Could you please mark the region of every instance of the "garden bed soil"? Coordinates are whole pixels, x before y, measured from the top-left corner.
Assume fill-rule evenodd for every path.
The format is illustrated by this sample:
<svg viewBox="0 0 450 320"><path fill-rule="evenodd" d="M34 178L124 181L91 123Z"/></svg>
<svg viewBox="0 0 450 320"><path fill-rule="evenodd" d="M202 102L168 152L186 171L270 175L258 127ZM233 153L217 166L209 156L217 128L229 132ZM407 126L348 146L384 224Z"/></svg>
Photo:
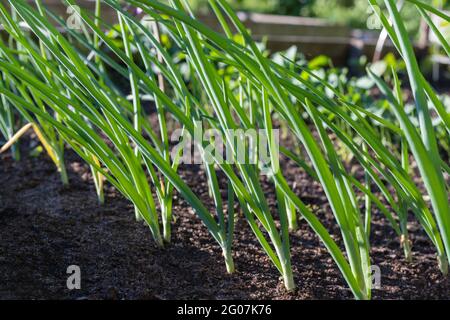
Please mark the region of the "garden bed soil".
<svg viewBox="0 0 450 320"><path fill-rule="evenodd" d="M106 191L106 203L99 206L87 166L69 150L66 161L69 173L70 187L63 187L52 163L42 154L36 157L28 157L29 147L25 147L22 161L14 162L8 154L0 157L0 299L351 299L352 295L332 259L305 221L300 221L298 230L291 237L293 268L298 291L287 294L279 278L279 274L262 250L244 219L239 217L236 225L234 255L237 273L228 275L218 246L187 203L176 194L174 204L176 220L173 225L172 243L164 249L157 249L153 242L148 227L135 221L133 206L110 186ZM381 289L373 290L373 299L448 299L450 295L450 279L442 276L437 266L434 248L417 223L411 221L410 226L415 260L410 264L404 261L398 239L387 222L375 212L371 238L373 263L381 268ZM336 240L340 239L338 230L320 185L309 179L304 172L285 163L286 176L296 183L295 191L317 214ZM193 188L197 195L213 210L213 202L209 199L203 172L198 167L186 166L179 173ZM66 281L68 276L66 272L68 265L78 265L81 270L81 290L67 290ZM268 185L265 191L271 205L275 206L275 199Z"/></svg>

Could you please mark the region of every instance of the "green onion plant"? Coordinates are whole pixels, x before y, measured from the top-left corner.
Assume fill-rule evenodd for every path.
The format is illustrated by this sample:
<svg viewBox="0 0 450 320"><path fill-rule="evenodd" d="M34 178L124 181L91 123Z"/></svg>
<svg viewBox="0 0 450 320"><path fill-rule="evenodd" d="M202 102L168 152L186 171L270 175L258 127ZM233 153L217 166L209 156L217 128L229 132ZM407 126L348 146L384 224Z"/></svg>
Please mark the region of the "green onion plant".
<svg viewBox="0 0 450 320"><path fill-rule="evenodd" d="M222 250L227 271L231 273L235 270L232 248L236 215L235 207L239 208L260 245L282 277L286 290L293 291L296 287L292 266L290 233L297 229L299 223L306 222L318 236L338 267L356 299L371 299L371 223L375 209L387 219L398 237L408 262L413 258L408 231L408 216L413 214L435 247L441 271L447 275L450 250L450 216L448 198L449 187L443 176L449 169L440 154L429 105L433 107L448 133L449 115L440 99L421 73L397 7L392 0L384 0L389 16L377 9L380 19L404 61L414 96L419 124L415 125L405 111L401 82L395 70L391 74L392 85L368 67L368 75L386 97L384 103L394 115L393 119L383 118L346 93L344 82L334 87L309 69L284 56L282 63L274 62L256 42L225 0L208 0L211 8L222 28L222 33L214 31L198 20L186 0L171 0L165 3L153 0L129 0L125 8L119 0L96 0L94 14L85 10L76 11L82 21L81 30L74 30L37 0L34 8L23 0L8 1L15 16L0 4L0 20L10 35L12 47L0 42L0 96L0 129L5 138L15 143L13 107L37 132L62 172L64 145L70 146L91 168L99 200L103 202L103 182L104 178L134 204L136 220L145 220L157 245L161 247L170 242L174 192L181 194L197 214ZM183 148L170 152L173 129L181 129L184 144L202 130L212 129L217 132L229 152L226 159L209 147L216 139L194 141L202 160L210 197L215 207L213 213L178 174L184 154ZM279 162L280 153L288 158L322 186L340 233L338 238L327 230L316 214L295 191L295 182L283 172ZM408 0L437 34L447 52L450 47L430 18L435 13L450 22L450 17L419 1ZM413 180L410 156L414 157L429 199L423 196L420 183ZM109 26L102 17L102 5L114 9L118 24ZM185 65L165 47L161 40L161 32L179 49ZM278 146L277 127L295 142L290 147ZM272 208L264 191L266 181L273 188L278 208ZM142 10L151 20L151 26L133 14L129 8ZM247 140L244 132L260 132L259 141ZM349 169L349 163L361 168L364 174L362 179ZM261 140L268 145L267 157L261 156ZM110 71L126 84L123 89L113 80ZM148 120L153 113L159 124L154 128ZM76 1L64 0L66 6L75 9ZM369 0L370 6L378 6L377 0ZM218 178L226 176L226 186ZM26 24L26 30L18 25L20 21ZM187 79L182 69L190 70ZM145 107L149 100L152 110ZM242 162L242 144L245 156Z"/></svg>

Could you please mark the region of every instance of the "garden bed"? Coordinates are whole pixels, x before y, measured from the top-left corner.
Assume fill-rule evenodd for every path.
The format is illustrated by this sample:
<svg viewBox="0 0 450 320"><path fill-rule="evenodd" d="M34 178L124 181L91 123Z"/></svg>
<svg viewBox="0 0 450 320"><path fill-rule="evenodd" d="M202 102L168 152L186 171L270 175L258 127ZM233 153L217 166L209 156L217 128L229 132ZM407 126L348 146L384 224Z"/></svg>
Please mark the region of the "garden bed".
<svg viewBox="0 0 450 320"><path fill-rule="evenodd" d="M226 38L195 19L179 0L167 6L156 1L131 1L131 8L113 0L104 0L117 16L119 25L107 26L100 20L102 0L95 1L95 12L75 7L75 1L65 1L77 14L66 20L57 17L37 0L37 10L22 0L9 1L11 14L2 9L0 21L10 38L0 44L0 153L12 151L0 159L0 298L108 299L384 299L433 299L449 297L450 220L449 165L450 99L439 96L425 77L395 0L384 1L387 11L379 10L375 0L368 1L403 59L390 55L375 64L362 60L338 70L324 54L311 60L295 47L270 56L264 43L257 43L226 0L209 1ZM449 54L450 46L430 18L435 14L450 23L450 16L421 2L412 2ZM81 273L81 288L70 290L74 270ZM153 22L141 17L142 13L152 17ZM191 154L194 145L201 156Z"/></svg>
<svg viewBox="0 0 450 320"><path fill-rule="evenodd" d="M0 163L0 299L30 298L35 299L278 299L352 299L352 295L332 259L305 221L300 221L298 230L291 236L292 262L298 291L292 295L286 292L277 272L261 249L245 220L241 217L237 220L234 256L237 272L233 275L227 275L220 249L188 205L176 194L174 202L174 214L176 218L173 228L173 242L163 250L156 248L147 227L135 221L132 204L112 188L107 188L105 205L98 204L88 168L75 154L68 150L66 159L71 185L67 188L62 187L59 176L46 156L28 157L30 141L25 141L22 161L14 162L9 155L2 155ZM371 238L373 263L381 268L381 289L372 291L374 299L448 299L450 295L450 279L442 276L437 265L433 246L415 221L410 222L411 239L413 243L414 261L411 265L403 261L403 253L392 227L375 211ZM285 162L286 176L297 184L295 191L318 215L335 239L340 239L339 231L319 184L313 182L304 172ZM180 174L211 209L215 206L209 199L204 174L195 166L181 168ZM81 290L68 290L66 286L66 270L69 265L78 265L81 269ZM275 198L267 184L265 189L270 205L275 205Z"/></svg>

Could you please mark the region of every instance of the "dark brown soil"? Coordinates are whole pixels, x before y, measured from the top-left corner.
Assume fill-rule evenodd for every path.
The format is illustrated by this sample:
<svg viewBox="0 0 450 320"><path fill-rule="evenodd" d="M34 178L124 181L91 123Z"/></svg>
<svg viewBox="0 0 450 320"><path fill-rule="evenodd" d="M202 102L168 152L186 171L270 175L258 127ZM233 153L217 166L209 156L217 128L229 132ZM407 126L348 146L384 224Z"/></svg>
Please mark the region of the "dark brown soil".
<svg viewBox="0 0 450 320"><path fill-rule="evenodd" d="M294 294L287 294L279 280L279 274L264 254L244 219L237 220L234 251L237 273L227 276L218 246L187 204L177 196L174 202L175 221L173 228L173 243L163 250L155 248L147 227L135 221L132 205L112 188L107 189L105 206L98 205L87 167L75 156L69 152L67 161L71 187L63 188L52 164L43 154L35 158L24 155L24 160L16 163L7 155L0 157L0 299L230 299L351 299L352 295L327 251L305 222L300 220L300 229L291 236L292 260L298 291ZM415 222L411 222L410 226L414 248L414 263L405 263L398 239L384 219L375 214L371 241L373 246L372 257L373 263L382 269L381 289L372 291L375 299L449 299L450 277L444 278L438 270L434 250L430 242ZM326 227L339 239L338 230L319 185L314 183L302 171L286 166L291 182L296 182L296 191L307 204L311 205ZM202 171L194 167L184 167L181 174L194 188L195 192L213 208L208 196ZM68 265L80 265L82 276L81 290L69 291L66 286ZM276 202L268 186L266 191L272 206Z"/></svg>

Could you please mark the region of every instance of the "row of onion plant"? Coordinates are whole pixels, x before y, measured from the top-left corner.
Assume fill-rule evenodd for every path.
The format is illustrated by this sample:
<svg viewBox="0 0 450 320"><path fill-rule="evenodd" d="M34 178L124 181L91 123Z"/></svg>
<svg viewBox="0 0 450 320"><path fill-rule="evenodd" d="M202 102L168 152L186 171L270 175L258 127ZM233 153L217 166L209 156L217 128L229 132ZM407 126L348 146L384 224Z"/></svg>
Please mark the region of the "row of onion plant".
<svg viewBox="0 0 450 320"><path fill-rule="evenodd" d="M308 223L328 250L356 298L368 300L371 296L370 232L373 206L385 215L399 237L408 261L412 258L407 226L408 211L412 211L436 248L442 273L448 272L448 199L442 171L446 168L435 146L436 140L428 124L430 115L423 107L427 98L433 102L443 122L448 121L448 116L434 92L421 75L393 2L385 1L391 15L391 21L379 11L381 20L407 64L419 111L421 136L404 115L399 81L394 73L395 87L394 93L381 78L368 71L389 101L400 125L379 117L352 103L336 90L324 83L335 94L331 99L298 72L309 72L287 60L288 68L275 63L266 57L225 0L209 0L225 34L215 32L197 20L186 1L171 0L168 5L152 0L130 0L128 5L138 8L153 19L153 28L148 28L116 0L102 1L117 12L118 26L110 26L100 18L100 0L93 15L83 9L79 13L83 26L80 31L73 30L38 2L39 14L23 0L9 2L20 20L15 19L1 6L1 20L14 40L23 45L22 54L32 61L34 69L27 69L9 48L2 46L0 69L11 85L0 87L3 100L16 107L31 124L38 120L52 128L91 166L97 179L105 178L135 205L136 218L146 221L157 244L170 241L173 193L175 188L194 209L222 249L228 271L233 272L232 246L235 215L233 209L235 199L262 248L279 271L288 290L296 289L291 264L289 229L294 230L298 220L297 213ZM182 150L170 157L168 120L174 120L189 136L194 136L199 127L212 128L218 131L231 151L232 161L226 161L208 148L208 142L196 142L203 158L209 188L216 210L212 214L177 173ZM342 245L335 240L316 215L295 192L279 165L279 151L291 159L322 186L341 233ZM251 154L255 161L242 162L234 131L262 130L269 147L269 170L262 170L263 162L255 149ZM183 78L180 67L161 44L159 37L160 26L183 53L191 72L188 84ZM274 125L274 117L283 122L296 142L306 151L304 155L284 147L278 150ZM348 171L331 138L332 133L365 171L365 181L360 181ZM373 122L403 139L401 157L396 157L378 138ZM431 201L431 208L410 175L409 152L415 157ZM105 74L108 66L128 81L131 91L129 101ZM272 211L264 194L261 176L264 172L274 188L278 205L277 212ZM158 130L149 125L142 101L148 95L156 107ZM220 74L217 65L227 65L236 71L237 79L231 88ZM228 180L226 213L217 171L224 173ZM107 30L115 30L120 36L120 44L108 37ZM431 9L413 0L424 16ZM30 43L27 31L37 37L38 46ZM72 38L70 43L54 24L58 25ZM337 122L346 124L352 134L342 131ZM254 142L244 142L246 149L254 149ZM27 32L19 27L19 20L26 23ZM75 8L76 2L67 0L68 7ZM160 213L156 208L154 194L160 206ZM385 202L373 190L377 187ZM242 38L236 39L233 32L238 32ZM362 204L357 192L364 195ZM34 98L28 98L30 90Z"/></svg>

